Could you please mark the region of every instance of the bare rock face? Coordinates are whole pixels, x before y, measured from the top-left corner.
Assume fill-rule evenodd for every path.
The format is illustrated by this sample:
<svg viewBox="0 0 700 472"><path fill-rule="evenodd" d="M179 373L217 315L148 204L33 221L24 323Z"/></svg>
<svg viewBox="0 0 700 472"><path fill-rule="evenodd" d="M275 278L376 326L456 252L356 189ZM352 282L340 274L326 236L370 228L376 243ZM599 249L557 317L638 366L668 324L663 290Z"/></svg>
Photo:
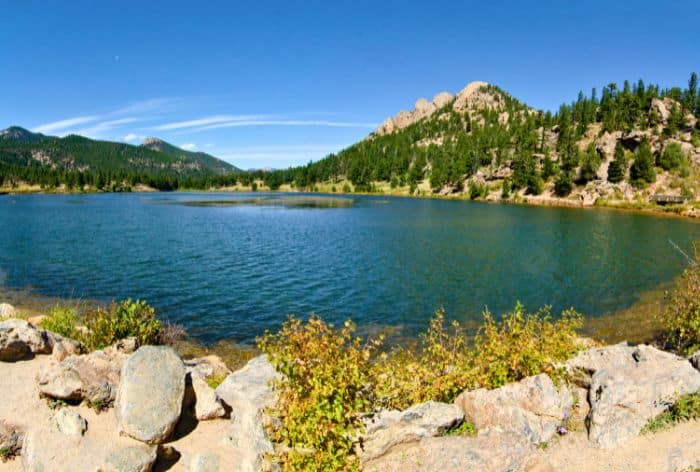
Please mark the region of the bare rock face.
<svg viewBox="0 0 700 472"><path fill-rule="evenodd" d="M115 413L118 431L140 441L150 444L158 444L166 440L174 429L180 417L185 389L185 368L181 359L170 347L158 346L143 346L130 356L123 366L115 403Z"/></svg>
<svg viewBox="0 0 700 472"><path fill-rule="evenodd" d="M370 472L422 472L429 471L452 472L477 471L525 471L533 453L533 446L522 437L509 433L490 431L476 437L442 437L424 438L419 441L394 448L387 454L364 465L363 470Z"/></svg>
<svg viewBox="0 0 700 472"><path fill-rule="evenodd" d="M426 98L421 98L416 101L414 108L411 112L401 111L394 117L387 118L377 130L376 133L379 135L389 134L408 126L432 115L438 110L448 104L454 97L447 92L439 92L430 103Z"/></svg>
<svg viewBox="0 0 700 472"><path fill-rule="evenodd" d="M119 383L122 366L128 357L128 355L116 348L108 348L103 351L96 351L89 354L68 357L58 364L49 367L39 373L38 378L39 391L44 395L52 398L70 401L78 401L87 400L93 403L100 403L106 406L114 401Z"/></svg>
<svg viewBox="0 0 700 472"><path fill-rule="evenodd" d="M52 342L49 334L46 330L39 329L26 321L18 319L10 319L0 323L0 362L12 362L20 360L32 354L50 354L52 351Z"/></svg>
<svg viewBox="0 0 700 472"><path fill-rule="evenodd" d="M613 448L636 436L648 421L664 411L682 395L694 392L700 389L700 373L685 359L646 345L633 347L622 344L587 350L565 364L574 372L579 383L589 387L589 401L591 409L589 415L589 439L597 446L603 448Z"/></svg>
<svg viewBox="0 0 700 472"><path fill-rule="evenodd" d="M0 303L0 320L6 319L9 318L14 318L16 315L16 311L15 307L10 304L6 303Z"/></svg>
<svg viewBox="0 0 700 472"><path fill-rule="evenodd" d="M391 448L399 444L416 441L422 438L436 436L462 421L464 414L456 405L429 401L412 407L404 411L384 410L365 422L365 433L357 453L362 461L368 461L376 458L384 454Z"/></svg>
<svg viewBox="0 0 700 472"><path fill-rule="evenodd" d="M478 109L494 109L499 108L502 104L500 98L484 90L489 84L481 81L476 81L470 83L457 94L453 107L455 111L462 112Z"/></svg>
<svg viewBox="0 0 700 472"><path fill-rule="evenodd" d="M523 437L533 444L543 443L551 439L566 414L570 414L573 404L573 397L570 391L564 387L557 388L546 374L541 374L492 390L481 389L462 392L454 402L464 411L466 419L472 422L480 435L483 430L495 429L510 432Z"/></svg>
<svg viewBox="0 0 700 472"><path fill-rule="evenodd" d="M218 397L231 407L231 425L228 439L234 450L234 454L237 459L238 471L245 472L257 472L263 467L265 455L273 452L273 447L264 430L264 410L274 405L278 396L270 385L271 381L279 376L268 360L266 355L261 355L251 360L241 369L229 375L226 379L216 390Z"/></svg>

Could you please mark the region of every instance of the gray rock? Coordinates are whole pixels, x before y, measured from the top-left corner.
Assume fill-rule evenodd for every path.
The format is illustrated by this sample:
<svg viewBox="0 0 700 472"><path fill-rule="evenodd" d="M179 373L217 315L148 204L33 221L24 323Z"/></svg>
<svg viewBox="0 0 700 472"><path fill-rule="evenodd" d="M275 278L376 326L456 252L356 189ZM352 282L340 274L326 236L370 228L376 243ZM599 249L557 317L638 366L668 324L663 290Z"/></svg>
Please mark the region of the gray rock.
<svg viewBox="0 0 700 472"><path fill-rule="evenodd" d="M612 346L588 350L567 362L567 366L579 374L578 379L590 385L588 397L591 409L589 415L589 439L597 446L603 448L613 448L636 436L648 421L664 411L682 395L694 392L700 389L700 373L685 359L646 345L632 347L621 344ZM585 375L591 376L587 381Z"/></svg>
<svg viewBox="0 0 700 472"><path fill-rule="evenodd" d="M202 377L194 373L187 374L188 382L188 386L185 403L194 405L194 415L196 419L200 421L224 417L226 412L214 389L211 388Z"/></svg>
<svg viewBox="0 0 700 472"><path fill-rule="evenodd" d="M185 389L185 367L180 358L171 347L160 346L143 346L132 355L123 366L115 403L115 413L118 431L138 440L151 444L161 443L167 439L175 427L180 417Z"/></svg>
<svg viewBox="0 0 700 472"><path fill-rule="evenodd" d="M690 363L698 370L700 370L700 350L696 350L689 358Z"/></svg>
<svg viewBox="0 0 700 472"><path fill-rule="evenodd" d="M2 319L13 318L15 317L17 313L15 307L10 304L6 303L0 303L0 320Z"/></svg>
<svg viewBox="0 0 700 472"><path fill-rule="evenodd" d="M420 440L421 438L437 436L458 423L464 418L464 414L456 405L429 401L412 407L404 411L384 410L365 422L365 432L357 452L362 461L367 461L377 458L384 454L391 448L399 444Z"/></svg>
<svg viewBox="0 0 700 472"><path fill-rule="evenodd" d="M106 468L107 472L150 472L157 458L157 448L153 446L133 446L121 448L109 454L106 460Z"/></svg>
<svg viewBox="0 0 700 472"><path fill-rule="evenodd" d="M0 361L7 362L12 362L23 359L31 354L50 354L52 350L52 344L48 333L44 330L39 329L26 321L18 319L10 319L0 323Z"/></svg>
<svg viewBox="0 0 700 472"><path fill-rule="evenodd" d="M83 436L87 428L87 421L80 415L78 413L67 408L62 408L54 415L53 420L56 427L61 433L72 436Z"/></svg>
<svg viewBox="0 0 700 472"><path fill-rule="evenodd" d="M192 457L189 463L188 472L219 472L220 468L220 459L218 455L211 453L198 453Z"/></svg>
<svg viewBox="0 0 700 472"><path fill-rule="evenodd" d="M49 336L52 344L52 357L60 362L70 356L80 355L83 351L80 343L71 339L62 337L54 333L49 332Z"/></svg>
<svg viewBox="0 0 700 472"><path fill-rule="evenodd" d="M119 383L121 370L128 356L115 349L107 349L103 351L96 351L89 354L69 357L65 359L58 364L52 365L41 371L38 376L38 382L39 390L42 394L52 398L73 401L87 400L94 403L101 403L106 406L114 401Z"/></svg>
<svg viewBox="0 0 700 472"><path fill-rule="evenodd" d="M513 472L527 470L528 465L535 452L531 444L521 436L492 430L476 437L441 437L425 438L417 442L406 444L395 448L385 455L363 465L363 470L370 472L422 472L429 471L452 472L478 471L491 472Z"/></svg>
<svg viewBox="0 0 700 472"><path fill-rule="evenodd" d="M216 390L218 397L231 407L231 424L228 439L238 460L237 470L241 472L256 472L263 467L265 455L273 452L273 447L264 430L264 410L275 404L277 395L269 383L279 376L264 354L251 360L241 369L229 375L225 380Z"/></svg>
<svg viewBox="0 0 700 472"><path fill-rule="evenodd" d="M466 391L459 395L454 403L464 411L466 419L472 422L480 434L485 430L495 428L502 431L508 431L525 438L533 444L546 442L555 434L565 415L570 414L573 403L572 393L565 387L557 388L546 374L541 374L491 390L482 389Z"/></svg>
<svg viewBox="0 0 700 472"><path fill-rule="evenodd" d="M22 448L23 434L15 427L0 421L0 450L5 451L11 457L18 455Z"/></svg>
<svg viewBox="0 0 700 472"><path fill-rule="evenodd" d="M196 374L203 378L225 376L231 373L230 371L224 362L219 356L213 355L209 355L203 357L184 360L185 366L188 373Z"/></svg>

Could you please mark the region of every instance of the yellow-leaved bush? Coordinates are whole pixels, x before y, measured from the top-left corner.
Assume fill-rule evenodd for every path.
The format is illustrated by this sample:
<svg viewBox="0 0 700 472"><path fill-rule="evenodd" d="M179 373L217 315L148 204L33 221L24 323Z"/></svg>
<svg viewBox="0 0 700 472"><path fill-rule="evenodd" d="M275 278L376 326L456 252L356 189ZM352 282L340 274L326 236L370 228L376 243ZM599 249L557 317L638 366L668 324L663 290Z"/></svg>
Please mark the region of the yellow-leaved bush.
<svg viewBox="0 0 700 472"><path fill-rule="evenodd" d="M574 355L580 348L576 331L582 327L582 316L570 309L554 320L548 307L529 314L519 302L513 311L504 315L499 321L486 311L483 325L473 338L456 320L446 326L444 309L438 310L415 347L382 350L383 338L363 341L354 334L355 326L348 321L339 330L313 315L305 322L291 316L276 335L268 333L258 341L260 348L268 354L272 363L285 377L276 383L280 396L274 414L280 420L270 430L273 440L283 445L279 460L284 470L356 470L359 466L354 450L363 425L362 418L380 408L402 409L429 400L449 402L465 389L492 388L542 372L557 376L556 365Z"/></svg>
<svg viewBox="0 0 700 472"><path fill-rule="evenodd" d="M668 303L665 310L661 316L661 321L665 329L665 339L667 347L675 349L685 354L689 354L700 348L700 265L696 262L700 260L700 246L697 242L694 246L694 261L682 274L668 295Z"/></svg>

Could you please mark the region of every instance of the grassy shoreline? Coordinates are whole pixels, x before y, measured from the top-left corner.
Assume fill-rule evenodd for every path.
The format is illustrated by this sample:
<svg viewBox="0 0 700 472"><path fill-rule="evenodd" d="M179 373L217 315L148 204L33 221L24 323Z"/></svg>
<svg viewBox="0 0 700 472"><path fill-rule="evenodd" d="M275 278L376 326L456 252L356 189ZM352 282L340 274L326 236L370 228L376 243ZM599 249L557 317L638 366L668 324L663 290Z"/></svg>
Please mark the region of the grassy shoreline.
<svg viewBox="0 0 700 472"><path fill-rule="evenodd" d="M584 210L611 210L653 216L675 217L695 221L700 220L700 209L693 203L678 205L660 205L652 202L600 199L590 204L573 198L548 197L542 198L517 195L513 198L503 199L483 198L471 199L467 193L449 194L437 194L423 190L418 194L410 194L402 189L391 189L374 192L342 192L342 182L336 185L324 184L316 191L295 189L285 184L277 190L271 190L260 183L254 192L251 186L241 186L204 189L191 189L185 188L166 192L146 187L134 189L129 192L110 192L95 190L40 189L35 186L27 186L14 189L0 188L0 195L80 195L118 193L226 193L234 194L243 193L263 193L268 194L297 193L342 196L353 196L358 195L369 196L460 201L525 206L566 208Z"/></svg>

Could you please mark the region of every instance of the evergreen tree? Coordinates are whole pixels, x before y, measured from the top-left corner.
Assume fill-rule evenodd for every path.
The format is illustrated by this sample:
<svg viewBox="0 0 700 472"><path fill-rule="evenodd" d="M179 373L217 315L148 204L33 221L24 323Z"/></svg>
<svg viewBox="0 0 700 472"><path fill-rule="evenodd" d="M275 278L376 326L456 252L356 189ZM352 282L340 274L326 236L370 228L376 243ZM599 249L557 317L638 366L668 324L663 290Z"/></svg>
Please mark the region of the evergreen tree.
<svg viewBox="0 0 700 472"><path fill-rule="evenodd" d="M555 183L554 189L556 195L560 197L564 197L570 194L573 188L573 181L569 172L561 171Z"/></svg>
<svg viewBox="0 0 700 472"><path fill-rule="evenodd" d="M618 141L615 146L614 157L609 165L607 178L609 182L614 183L620 182L625 179L626 169L626 162L623 145Z"/></svg>
<svg viewBox="0 0 700 472"><path fill-rule="evenodd" d="M553 176L556 174L556 168L554 163L549 154L549 152L545 152L545 155L543 159L542 167L542 171L541 175L545 182L549 180Z"/></svg>
<svg viewBox="0 0 700 472"><path fill-rule="evenodd" d="M645 138L635 152L635 159L630 169L630 175L632 182L635 186L643 186L647 183L651 183L655 181L656 177L654 166L654 160L651 147L648 141Z"/></svg>
<svg viewBox="0 0 700 472"><path fill-rule="evenodd" d="M601 161L599 154L598 155L594 142L590 143L585 152L581 161L580 182L585 183L597 179L597 171L600 165Z"/></svg>

